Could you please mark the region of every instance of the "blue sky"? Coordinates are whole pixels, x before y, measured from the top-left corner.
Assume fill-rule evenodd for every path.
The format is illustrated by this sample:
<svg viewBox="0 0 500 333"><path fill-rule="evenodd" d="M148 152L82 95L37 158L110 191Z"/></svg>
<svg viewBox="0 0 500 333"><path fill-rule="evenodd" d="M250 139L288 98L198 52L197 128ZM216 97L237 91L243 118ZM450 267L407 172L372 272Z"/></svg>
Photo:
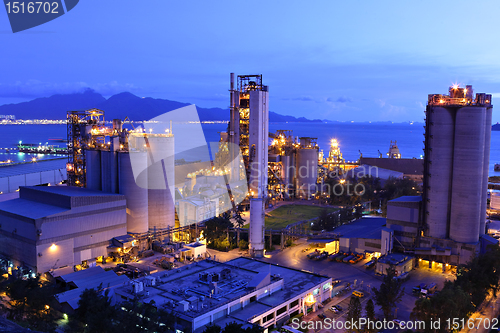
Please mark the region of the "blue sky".
<svg viewBox="0 0 500 333"><path fill-rule="evenodd" d="M89 86L106 96L128 90L134 94L194 103L203 107L228 107L229 72L240 74L263 74L264 83L270 86L270 110L278 113L313 118L348 121L422 121L428 93L446 93L451 83L472 84L475 91L494 94L493 104L500 98L500 19L500 1L483 1L478 4L468 1L305 1L257 0L251 1L83 0L70 12L55 20L35 28L14 34L10 30L6 11L0 9L0 104L24 101L57 93L77 92ZM500 121L500 113L494 111L493 122Z"/></svg>

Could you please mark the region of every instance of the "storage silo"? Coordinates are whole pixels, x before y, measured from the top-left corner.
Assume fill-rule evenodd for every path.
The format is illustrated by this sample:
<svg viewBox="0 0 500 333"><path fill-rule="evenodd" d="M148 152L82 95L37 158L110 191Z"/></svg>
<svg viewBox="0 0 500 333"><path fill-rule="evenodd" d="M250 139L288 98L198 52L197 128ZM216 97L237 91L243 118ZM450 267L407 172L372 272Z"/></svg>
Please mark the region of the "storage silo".
<svg viewBox="0 0 500 333"><path fill-rule="evenodd" d="M148 191L147 186L139 186L138 184L143 185L147 185L147 157L146 152L140 151L136 152L118 152L118 167L119 189L119 193L125 195L127 203L127 232L132 233L146 233L148 230ZM145 170L135 178L132 166L131 157L134 159L134 167L137 170Z"/></svg>
<svg viewBox="0 0 500 333"><path fill-rule="evenodd" d="M451 194L450 225L450 238L458 242L465 243L474 243L479 240L480 216L481 216L482 200L486 196L482 196L483 184L483 168L485 149L485 135L486 109L482 107L460 107L456 111L454 141L453 162L453 181Z"/></svg>
<svg viewBox="0 0 500 333"><path fill-rule="evenodd" d="M443 239L448 238L458 243L478 244L480 235L484 234L486 214L487 186L491 131L491 116L492 112L491 95L483 94L477 94L473 99L472 86L461 88L456 85L449 89L449 95L434 94L429 96L426 112L426 119L423 199L424 211L424 236ZM428 239L425 244L430 244Z"/></svg>
<svg viewBox="0 0 500 333"><path fill-rule="evenodd" d="M490 197L490 209L492 210L496 210L500 211L500 192L491 192Z"/></svg>
<svg viewBox="0 0 500 333"><path fill-rule="evenodd" d="M165 229L169 227L173 229L175 222L175 205L174 200L175 182L174 167L175 169L174 156L174 136L147 134L148 150L148 217L149 221L148 223L150 231Z"/></svg>
<svg viewBox="0 0 500 333"><path fill-rule="evenodd" d="M427 116L429 120L426 130L428 151L426 153L426 158L425 163L428 168L427 175L428 184L427 199L427 208L428 214L426 219L428 230L428 236L438 238L444 238L448 237L448 231L449 211L447 208L449 204L451 195L450 191L452 180L453 150L454 148L454 111L443 107L438 107L428 106L427 111Z"/></svg>
<svg viewBox="0 0 500 333"><path fill-rule="evenodd" d="M479 234L481 235L485 234L486 224L487 195L488 189L489 164L490 160L491 133L492 119L492 109L487 107L486 112L485 135L485 142L483 170L483 182L481 196L482 194L481 203L481 210L480 223Z"/></svg>
<svg viewBox="0 0 500 333"><path fill-rule="evenodd" d="M102 189L101 184L101 165L100 150L88 150L85 152L86 156L86 187L90 189L99 191Z"/></svg>
<svg viewBox="0 0 500 333"><path fill-rule="evenodd" d="M112 193L118 193L119 189L118 188L118 156L116 152L112 151L101 150L100 154L101 166L101 187L103 192Z"/></svg>
<svg viewBox="0 0 500 333"><path fill-rule="evenodd" d="M301 137L301 147L297 150L296 169L296 180L297 184L296 188L296 192L299 197L307 198L316 193L317 186L318 166L318 148L309 144L303 144L303 141Z"/></svg>

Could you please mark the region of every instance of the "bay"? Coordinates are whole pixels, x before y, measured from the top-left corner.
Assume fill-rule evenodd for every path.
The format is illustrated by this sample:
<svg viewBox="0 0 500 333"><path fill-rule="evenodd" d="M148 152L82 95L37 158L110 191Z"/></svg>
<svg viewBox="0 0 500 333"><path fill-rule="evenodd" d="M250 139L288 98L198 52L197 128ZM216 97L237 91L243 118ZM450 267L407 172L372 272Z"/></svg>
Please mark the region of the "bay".
<svg viewBox="0 0 500 333"><path fill-rule="evenodd" d="M341 150L346 161L358 161L361 152L364 157L378 157L380 152L385 158L391 141L396 141L403 158L421 158L423 153L424 129L424 123L292 123L269 123L269 131L274 133L278 130L291 130L294 137L312 137L317 138L317 143L327 156L331 139L336 138L339 142ZM66 138L66 125L0 125L0 148L13 148L21 141L25 143L43 144L50 142L48 138ZM489 175L500 175L500 172L494 172L494 163L500 163L500 131L492 131L491 140ZM202 125L206 142L218 142L220 135L219 133L227 130L227 124L221 123L208 123ZM0 149L0 162L10 159L17 162L28 161L33 157L40 159L52 158L54 155L30 154L7 154ZM173 128L174 136L177 131L189 131L195 125L187 124L174 124ZM199 156L182 155L181 158L196 160ZM182 150L182 142L176 142L176 151Z"/></svg>

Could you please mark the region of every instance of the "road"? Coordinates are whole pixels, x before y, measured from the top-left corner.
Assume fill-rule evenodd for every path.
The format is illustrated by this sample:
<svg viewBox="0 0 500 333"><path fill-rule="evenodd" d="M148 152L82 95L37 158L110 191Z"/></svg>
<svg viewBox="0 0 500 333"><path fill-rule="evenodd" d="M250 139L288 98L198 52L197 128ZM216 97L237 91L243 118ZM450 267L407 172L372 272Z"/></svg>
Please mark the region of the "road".
<svg viewBox="0 0 500 333"><path fill-rule="evenodd" d="M277 250L267 254L262 260L276 264L297 269L306 270L319 274L328 276L335 280L341 280L343 284L350 283L356 289L362 290L366 296L362 299L363 307L363 316L364 314L364 305L372 295L371 290L372 287L379 288L382 281L382 276L376 276L373 269L367 271L363 266L368 260L367 258L356 264L349 264L333 262L328 260L317 261L308 259L306 255L314 250L303 251L307 248L311 248L311 244L307 243L306 239L299 239L294 243L298 244L282 251ZM411 294L413 286L423 282L427 284L434 282L438 283L438 289L442 288L445 281L454 279L454 276L450 274L444 274L438 270L423 267L414 270L411 274L410 280L403 283L405 290L403 297L395 312L397 318L406 321L410 321L410 314L417 298ZM340 302L344 309L343 313L339 315L335 318L342 320L345 318L345 314L350 298L350 292L341 300L335 297L322 309L304 317L305 320L319 321L318 314L324 312L326 316L333 319L335 314L328 310L331 306ZM227 253L210 250L212 255L215 254L218 260L225 261L239 256L243 252L234 250ZM375 306L377 318L384 318L383 314L378 305ZM317 330L317 332L327 332L327 330Z"/></svg>

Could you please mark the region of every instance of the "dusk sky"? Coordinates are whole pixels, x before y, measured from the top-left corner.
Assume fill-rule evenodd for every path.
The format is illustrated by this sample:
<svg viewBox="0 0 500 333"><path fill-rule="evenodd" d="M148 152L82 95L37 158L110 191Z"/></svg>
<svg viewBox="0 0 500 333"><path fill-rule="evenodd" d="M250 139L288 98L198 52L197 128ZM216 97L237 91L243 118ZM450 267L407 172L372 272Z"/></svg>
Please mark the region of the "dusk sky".
<svg viewBox="0 0 500 333"><path fill-rule="evenodd" d="M343 121L423 121L427 95L431 93L446 93L451 83L472 84L475 92L493 93L493 104L500 100L500 1L474 1L285 1L277 0L255 1L82 0L72 11L52 21L24 32L12 33L5 9L0 9L0 104L15 103L58 93L78 92L89 86L106 97L126 90L138 95L192 103L202 107L229 107L229 73L244 74L261 74L270 91L270 110L282 114ZM493 112L493 122L500 121L500 112Z"/></svg>

